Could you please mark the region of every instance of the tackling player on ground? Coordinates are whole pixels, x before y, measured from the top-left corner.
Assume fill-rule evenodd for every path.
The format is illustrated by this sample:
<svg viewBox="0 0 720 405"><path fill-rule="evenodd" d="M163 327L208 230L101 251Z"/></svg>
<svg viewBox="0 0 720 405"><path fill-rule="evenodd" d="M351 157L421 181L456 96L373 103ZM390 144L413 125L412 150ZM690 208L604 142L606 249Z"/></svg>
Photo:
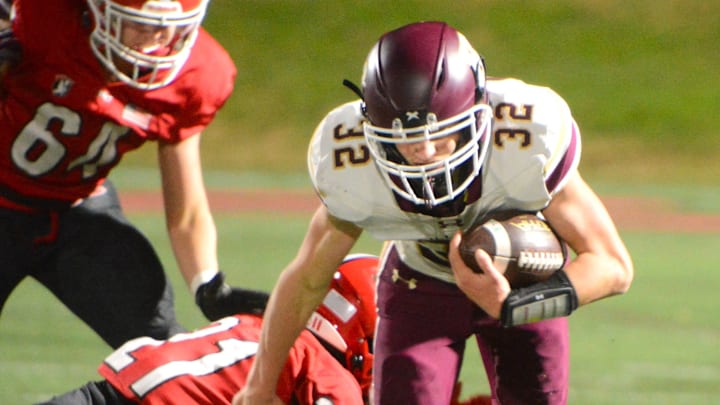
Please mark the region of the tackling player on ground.
<svg viewBox="0 0 720 405"><path fill-rule="evenodd" d="M224 318L204 328L188 333L182 333L164 341L145 337L131 340L107 357L98 369L104 380L93 382L48 401L43 405L103 405L144 404L148 405L173 404L214 405L230 404L233 396L244 384L249 370L254 360L261 329L261 318L252 314ZM302 332L292 346L279 378L276 393L283 403L310 405L342 405L361 404L367 400L372 372L372 341L376 322L375 291L378 257L364 254L348 255L338 268L322 304L314 311L306 330Z"/></svg>
<svg viewBox="0 0 720 405"><path fill-rule="evenodd" d="M159 259L146 237L125 219L115 190L106 178L124 155L150 141L156 141L168 233L179 269L205 315L213 320L242 310L259 311L265 303L264 295L229 288L218 268L215 225L211 215L202 176L199 148L200 135L229 97L234 86L235 66L227 53L201 26L208 0L155 1L151 0L15 0L11 31L5 31L0 42L0 62L5 67L0 83L0 304L0 309L15 287L28 275L39 281L114 348L132 338L144 335L163 340L182 330L175 317L171 288Z"/></svg>
<svg viewBox="0 0 720 405"><path fill-rule="evenodd" d="M239 315L222 319L204 328L188 333L181 333L163 341L145 337L133 339L108 356L98 369L104 380L92 382L47 401L42 405L68 405L179 404L212 405L230 404L234 394L244 385L258 346L262 322L258 315ZM378 263L377 256L358 253L348 255L336 270L328 292L291 348L278 382L276 393L284 404L333 405L368 404L373 362L373 341L376 322L375 292ZM489 403L483 395L460 401L461 384L457 384L451 405L481 405Z"/></svg>
<svg viewBox="0 0 720 405"><path fill-rule="evenodd" d="M432 405L449 403L460 368L467 337L476 337L496 404L563 404L568 401L569 345L567 318L578 306L628 291L633 275L632 261L604 205L579 174L580 132L565 101L551 89L512 79L486 79L484 62L462 34L441 21L410 24L382 36L369 53L363 71L359 100L343 104L329 113L318 126L310 144L308 160L311 179L323 203L315 213L296 258L283 270L269 302L257 357L244 390L236 397L235 405L257 405L278 403L273 391L288 348L322 298L336 266L364 232L387 242L382 255L378 295L379 324L376 331L373 400L376 405ZM576 254L572 261L546 281L514 291L481 249L475 255L483 274L473 273L457 254L461 231L507 210L540 212ZM530 313L541 313L539 319L526 316Z"/></svg>

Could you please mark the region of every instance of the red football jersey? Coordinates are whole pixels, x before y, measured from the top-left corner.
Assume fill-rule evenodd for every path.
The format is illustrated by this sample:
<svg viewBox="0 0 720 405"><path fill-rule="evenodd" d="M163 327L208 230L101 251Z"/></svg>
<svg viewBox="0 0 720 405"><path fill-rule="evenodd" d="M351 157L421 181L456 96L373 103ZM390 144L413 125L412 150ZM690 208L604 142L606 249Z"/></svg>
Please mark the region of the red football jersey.
<svg viewBox="0 0 720 405"><path fill-rule="evenodd" d="M69 201L88 196L104 179L125 153L139 147L146 141L176 142L200 132L207 126L232 92L236 70L230 56L207 32L201 30L190 56L175 81L167 86L151 91L138 90L119 82L107 82L110 75L93 54L89 37L94 25L84 0L17 1L13 30L23 49L22 60L5 78L2 84L7 94L0 102L0 187L34 198Z"/></svg>
<svg viewBox="0 0 720 405"><path fill-rule="evenodd" d="M245 385L247 375L254 360L261 331L261 318L253 316L240 315L222 319L202 329L176 335L168 340L161 341L146 337L131 340L107 357L99 369L100 374L125 396L142 404L155 405L172 403L207 405L230 404L234 395ZM351 373L326 351L311 333L304 330L292 348L278 384L277 394L286 403L306 404L322 403L341 405L363 403L361 390Z"/></svg>

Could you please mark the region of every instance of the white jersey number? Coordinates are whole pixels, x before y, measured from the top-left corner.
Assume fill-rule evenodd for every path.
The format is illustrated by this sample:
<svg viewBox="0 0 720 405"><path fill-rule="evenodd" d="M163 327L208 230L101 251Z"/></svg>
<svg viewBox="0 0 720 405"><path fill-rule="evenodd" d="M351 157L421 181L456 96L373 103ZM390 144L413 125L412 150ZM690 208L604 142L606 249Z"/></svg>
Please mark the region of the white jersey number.
<svg viewBox="0 0 720 405"><path fill-rule="evenodd" d="M39 176L47 173L54 169L67 154L67 149L59 139L61 137L74 137L79 135L82 123L79 114L65 107L49 103L45 103L39 107L33 119L23 129L13 143L11 152L13 161L17 166L31 176ZM86 153L72 161L68 166L67 172L81 166L83 179L90 178L96 174L98 167L111 163L117 156L116 142L128 132L128 128L112 122L106 122L95 139L91 142ZM52 128L55 124L59 127L55 132Z"/></svg>
<svg viewBox="0 0 720 405"><path fill-rule="evenodd" d="M138 378L130 387L139 397L143 397L149 392L171 379L185 375L201 376L210 374L257 354L258 342L245 341L231 338L217 341L218 351L192 360L184 360L174 361L161 365ZM174 342L178 342L201 338L229 330L236 326L239 322L238 318L229 317L220 320L212 326L192 332L178 334L164 342L147 337L137 338L126 343L105 359L105 363L117 373L132 364L135 360L133 352L147 346L158 346Z"/></svg>

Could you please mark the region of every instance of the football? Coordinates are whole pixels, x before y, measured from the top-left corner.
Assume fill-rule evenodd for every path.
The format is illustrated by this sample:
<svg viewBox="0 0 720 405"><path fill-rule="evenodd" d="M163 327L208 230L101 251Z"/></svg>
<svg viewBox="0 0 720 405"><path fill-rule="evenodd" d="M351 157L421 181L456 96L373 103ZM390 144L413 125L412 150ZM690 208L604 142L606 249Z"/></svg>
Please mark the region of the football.
<svg viewBox="0 0 720 405"><path fill-rule="evenodd" d="M473 255L478 248L486 251L499 271L504 274L513 288L524 286L545 280L565 265L568 250L566 245L543 218L531 213L514 214L504 217L500 216L469 228L463 234L459 249L460 254L464 262L475 272L482 273Z"/></svg>

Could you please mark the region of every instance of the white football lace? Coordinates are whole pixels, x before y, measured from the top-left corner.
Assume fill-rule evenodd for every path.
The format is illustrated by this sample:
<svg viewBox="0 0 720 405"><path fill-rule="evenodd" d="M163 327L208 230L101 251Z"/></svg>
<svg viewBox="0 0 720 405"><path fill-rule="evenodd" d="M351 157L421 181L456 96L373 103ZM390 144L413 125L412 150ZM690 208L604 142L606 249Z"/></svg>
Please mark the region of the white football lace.
<svg viewBox="0 0 720 405"><path fill-rule="evenodd" d="M554 271L562 268L564 261L563 253L542 252L534 251L521 251L518 260L518 266L524 270L528 270L532 272L539 273Z"/></svg>

